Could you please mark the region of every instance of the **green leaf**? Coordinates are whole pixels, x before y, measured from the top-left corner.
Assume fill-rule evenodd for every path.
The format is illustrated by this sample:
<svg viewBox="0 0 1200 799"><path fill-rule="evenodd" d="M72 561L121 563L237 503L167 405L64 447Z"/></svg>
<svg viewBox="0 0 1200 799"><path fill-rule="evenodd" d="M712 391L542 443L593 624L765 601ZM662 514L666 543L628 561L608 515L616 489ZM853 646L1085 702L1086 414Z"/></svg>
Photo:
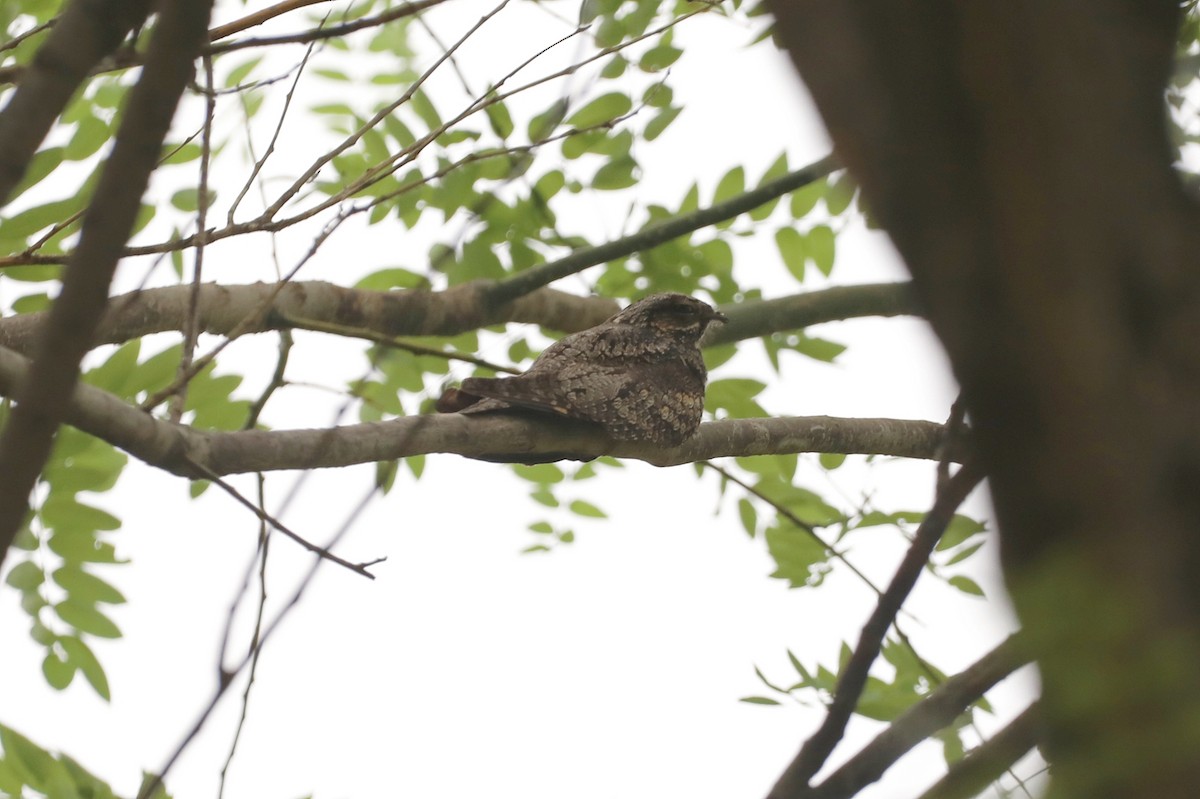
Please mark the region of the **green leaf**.
<svg viewBox="0 0 1200 799"><path fill-rule="evenodd" d="M63 557L65 561L78 562L117 563L115 548L109 543L97 541L92 532L75 529L58 530L50 539L48 545L50 550Z"/></svg>
<svg viewBox="0 0 1200 799"><path fill-rule="evenodd" d="M101 149L110 140L110 133L109 126L99 118L89 116L80 120L72 137L64 151L64 159L75 161L86 159Z"/></svg>
<svg viewBox="0 0 1200 799"><path fill-rule="evenodd" d="M83 207L84 198L80 196L38 205L0 221L0 239L23 239L66 219Z"/></svg>
<svg viewBox="0 0 1200 799"><path fill-rule="evenodd" d="M42 664L42 670L48 685L57 690L64 690L72 681L77 667L68 660L62 659L52 651L46 654Z"/></svg>
<svg viewBox="0 0 1200 799"><path fill-rule="evenodd" d="M682 107L673 106L665 108L653 117L646 125L643 132L644 139L647 141L652 141L662 134L666 129L679 115L683 111Z"/></svg>
<svg viewBox="0 0 1200 799"><path fill-rule="evenodd" d="M738 510L741 523L746 532L751 538L755 537L757 529L757 513L753 504L748 498L741 498L738 502Z"/></svg>
<svg viewBox="0 0 1200 799"><path fill-rule="evenodd" d="M80 603L98 603L121 604L127 601L120 591L99 577L83 570L78 564L67 564L54 571L52 575L55 582L66 591L71 598Z"/></svg>
<svg viewBox="0 0 1200 799"><path fill-rule="evenodd" d="M565 475L561 468L551 462L526 466L523 465L514 469L515 474L522 479L541 484L548 484L560 482L564 479Z"/></svg>
<svg viewBox="0 0 1200 799"><path fill-rule="evenodd" d="M514 124L511 116L505 104L501 102L496 102L487 106L485 110L491 127L496 134L502 139L506 139L511 135L514 130Z"/></svg>
<svg viewBox="0 0 1200 799"><path fill-rule="evenodd" d="M821 453L819 456L819 462L822 468L831 471L841 466L846 459L847 455L839 453Z"/></svg>
<svg viewBox="0 0 1200 799"><path fill-rule="evenodd" d="M14 300L12 304L13 311L17 314L25 314L43 311L48 309L50 305L50 299L48 295L44 293L38 293L21 296Z"/></svg>
<svg viewBox="0 0 1200 799"><path fill-rule="evenodd" d="M967 559L976 553L984 544L984 542L979 542L964 547L955 553L941 565L947 566L954 565Z"/></svg>
<svg viewBox="0 0 1200 799"><path fill-rule="evenodd" d="M39 511L39 516L47 527L56 529L105 530L114 530L120 527L120 520L108 512L79 502L70 497L54 492L43 504Z"/></svg>
<svg viewBox="0 0 1200 799"><path fill-rule="evenodd" d="M962 514L954 514L942 537L938 543L936 549L942 551L952 548L979 534L986 532L986 525Z"/></svg>
<svg viewBox="0 0 1200 799"><path fill-rule="evenodd" d="M6 583L14 588L24 592L34 591L43 584L45 577L43 570L36 564L30 561L25 561L14 567L9 573L6 579Z"/></svg>
<svg viewBox="0 0 1200 799"><path fill-rule="evenodd" d="M708 385L705 402L706 410L713 412L719 409L725 409L731 416L740 418L765 416L766 412L753 398L765 388L765 384L756 380L740 378L732 378L713 381Z"/></svg>
<svg viewBox="0 0 1200 799"><path fill-rule="evenodd" d="M570 126L578 129L590 127L608 122L629 112L632 108L632 101L630 97L620 92L612 92L601 96L590 102L572 115L567 122Z"/></svg>
<svg viewBox="0 0 1200 799"><path fill-rule="evenodd" d="M230 70L225 79L224 84L225 89L240 85L253 71L262 60L263 56L259 55L251 58Z"/></svg>
<svg viewBox="0 0 1200 799"><path fill-rule="evenodd" d="M527 130L529 140L536 143L548 139L564 118L568 108L568 99L560 98L542 113L534 116L530 121Z"/></svg>
<svg viewBox="0 0 1200 799"><path fill-rule="evenodd" d="M829 276L833 268L835 255L835 237L832 230L827 225L818 225L809 231L806 237L806 248L808 257L812 259L814 264L825 276Z"/></svg>
<svg viewBox="0 0 1200 799"><path fill-rule="evenodd" d="M831 363L842 353L846 350L846 346L823 339L800 336L793 349L807 356L824 362Z"/></svg>
<svg viewBox="0 0 1200 799"><path fill-rule="evenodd" d="M775 236L776 244L786 268L799 281L803 283L807 258L804 238L796 229L789 227L784 227L776 231Z"/></svg>
<svg viewBox="0 0 1200 799"><path fill-rule="evenodd" d="M981 587L972 579L963 575L957 575L949 578L947 582L952 586L967 594L982 597L985 595Z"/></svg>
<svg viewBox="0 0 1200 799"><path fill-rule="evenodd" d="M9 203L27 189L41 181L59 166L65 158L66 150L62 147L51 147L38 152L30 159L23 176L8 198Z"/></svg>
<svg viewBox="0 0 1200 799"><path fill-rule="evenodd" d="M202 154L202 148L196 143L189 142L176 144L164 144L160 158L160 165L174 165L187 163L198 159Z"/></svg>
<svg viewBox="0 0 1200 799"><path fill-rule="evenodd" d="M598 190L613 190L627 188L637 184L637 179L634 174L637 164L631 156L625 155L611 161L601 167L596 173L592 181L592 187Z"/></svg>
<svg viewBox="0 0 1200 799"><path fill-rule="evenodd" d="M854 196L856 188L855 184L848 172L842 172L840 175L830 180L828 189L825 195L826 208L831 216L837 216L843 213L848 207Z"/></svg>
<svg viewBox="0 0 1200 799"><path fill-rule="evenodd" d="M82 379L86 382L122 397L127 397L126 384L132 377L137 367L141 340L133 339L113 352L105 362L84 374Z"/></svg>
<svg viewBox="0 0 1200 799"><path fill-rule="evenodd" d="M780 702L772 698L759 696L750 696L739 699L739 701L750 704L767 705L780 705Z"/></svg>
<svg viewBox="0 0 1200 799"><path fill-rule="evenodd" d="M580 516L596 518L607 518L606 514L600 509L594 505L583 500L575 500L570 503L569 507L570 511Z"/></svg>
<svg viewBox="0 0 1200 799"><path fill-rule="evenodd" d="M531 492L530 497L537 502L548 507L558 507L560 503L554 495L544 486Z"/></svg>
<svg viewBox="0 0 1200 799"><path fill-rule="evenodd" d="M807 215L824 195L827 189L827 183L825 179L819 179L791 193L790 212L793 218L798 221Z"/></svg>
<svg viewBox="0 0 1200 799"><path fill-rule="evenodd" d="M718 183L713 200L714 204L730 199L745 192L745 171L743 167L737 166L727 172Z"/></svg>
<svg viewBox="0 0 1200 799"><path fill-rule="evenodd" d="M55 611L62 620L79 631L104 638L119 638L121 634L117 625L92 604L75 603L72 598L54 605Z"/></svg>
<svg viewBox="0 0 1200 799"><path fill-rule="evenodd" d="M789 524L784 526L776 525L767 528L765 535L769 552L777 567L770 577L786 580L793 587L814 586L819 584L829 569L827 561L829 552L808 533Z"/></svg>
<svg viewBox="0 0 1200 799"><path fill-rule="evenodd" d="M645 52L639 62L639 68L650 73L661 71L674 64L682 54L682 50L669 44L662 44Z"/></svg>
<svg viewBox="0 0 1200 799"><path fill-rule="evenodd" d="M89 646L76 636L63 636L59 642L67 654L70 663L84 674L84 676L96 691L98 695L107 700L111 699L110 690L105 671Z"/></svg>

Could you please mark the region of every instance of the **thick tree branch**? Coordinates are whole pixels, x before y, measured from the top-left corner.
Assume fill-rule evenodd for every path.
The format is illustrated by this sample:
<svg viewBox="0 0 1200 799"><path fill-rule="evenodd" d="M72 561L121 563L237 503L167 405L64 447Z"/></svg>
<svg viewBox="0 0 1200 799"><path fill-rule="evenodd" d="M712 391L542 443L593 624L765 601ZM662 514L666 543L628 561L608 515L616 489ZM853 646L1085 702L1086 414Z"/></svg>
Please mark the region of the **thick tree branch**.
<svg viewBox="0 0 1200 799"><path fill-rule="evenodd" d="M580 297L548 288L539 289L506 305L490 307L483 301L484 284L468 284L437 292L379 292L351 289L324 282L293 282L276 291L276 284L223 285L203 284L198 299L197 315L200 331L225 336L237 330L254 333L318 323L385 336L452 335L503 322L531 323L559 332L574 332L601 323L620 308L613 300L600 297ZM916 304L908 284L872 284L829 288L781 298L723 306L730 323L711 329L703 344L711 346L830 321L869 316L887 316L916 313ZM182 330L187 320L189 287L175 286L145 290L112 298L98 327L93 345L120 343L153 333ZM33 313L0 319L0 346L28 353L47 314Z"/></svg>
<svg viewBox="0 0 1200 799"><path fill-rule="evenodd" d="M21 83L0 115L0 207L4 204L23 176L35 151L84 78L105 56L114 51L131 29L146 19L151 0L73 0L58 20L53 30L36 54Z"/></svg>
<svg viewBox="0 0 1200 799"><path fill-rule="evenodd" d="M921 701L900 715L889 727L815 788L802 790L792 795L806 799L849 799L877 780L903 755L933 734L949 725L990 689L1031 660L1024 641L1015 634L962 672L950 678Z"/></svg>
<svg viewBox="0 0 1200 799"><path fill-rule="evenodd" d="M27 513L29 495L49 453L53 435L68 406L72 388L77 381L80 360L89 349L106 302L109 284L121 251L132 230L148 180L159 159L159 151L179 99L193 73L193 61L205 40L212 0L179 0L165 4L152 38L146 68L133 90L112 152L103 169L94 198L83 219L80 242L67 265L62 288L39 335L34 363L18 394L18 401L0 438L0 562Z"/></svg>
<svg viewBox="0 0 1200 799"><path fill-rule="evenodd" d="M970 799L983 793L991 783L997 780L1027 753L1037 745L1040 734L1040 708L1036 701L1001 730L972 750L961 760L951 765L945 776L917 799Z"/></svg>
<svg viewBox="0 0 1200 799"><path fill-rule="evenodd" d="M507 454L531 458L567 452L582 457L609 455L638 459L663 467L719 457L808 452L854 453L937 459L944 448L944 426L926 421L800 417L729 420L703 424L695 437L677 448L661 449L648 444L614 443L594 426L546 416L529 417L500 414L419 416L329 429L219 432L201 431L156 418L94 386L77 384L63 420L120 448L150 464L179 475L198 478L197 464L217 475L245 472L338 467L430 453L449 453L488 460ZM20 386L29 367L27 358L0 347L0 394L9 395ZM968 444L960 440L951 456L961 460Z"/></svg>
<svg viewBox="0 0 1200 799"><path fill-rule="evenodd" d="M985 476L977 463L968 462L939 492L933 506L917 530L911 545L888 587L879 598L876 608L861 631L855 650L841 672L834 698L820 727L804 744L796 757L783 773L769 795L769 799L792 799L806 795L810 779L819 771L842 736L866 684L870 668L878 656L885 636L926 565L933 550L958 508Z"/></svg>

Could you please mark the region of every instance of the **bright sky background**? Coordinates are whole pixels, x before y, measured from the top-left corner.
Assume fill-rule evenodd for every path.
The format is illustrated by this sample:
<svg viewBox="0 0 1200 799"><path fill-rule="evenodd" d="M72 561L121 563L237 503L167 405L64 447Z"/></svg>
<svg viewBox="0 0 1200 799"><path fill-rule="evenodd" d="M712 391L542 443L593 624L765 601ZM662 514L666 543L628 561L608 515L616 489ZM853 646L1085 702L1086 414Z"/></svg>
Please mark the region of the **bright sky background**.
<svg viewBox="0 0 1200 799"><path fill-rule="evenodd" d="M762 796L821 717L812 708L748 706L739 697L765 693L752 668L790 682L789 647L806 665L831 664L843 639L854 643L874 597L841 568L818 590L791 590L775 579L762 540L749 540L736 519L736 491L722 499L710 474L698 480L691 466L660 470L640 463L560 490L562 499L585 498L610 512L608 521L590 522L547 513L528 499L528 485L502 466L437 455L418 483L405 471L390 495L372 503L338 551L352 561L386 556L374 582L327 566L263 656L225 797L519 796L525 799L678 796L706 799ZM101 702L80 677L62 694L47 688L13 590L0 608L0 640L7 642L0 696L3 721L43 744L69 753L125 793L135 793L142 769L157 769L208 700L216 680L216 654L227 611L254 548L257 522L215 489L189 504L186 483L133 462L105 505L125 521L114 541L134 565L105 572L130 600L112 614L126 637L93 644L112 682L113 703ZM787 147L794 167L826 155L829 145L786 60L766 47L744 48L753 31L701 16L677 33L686 55L672 68L672 82L686 111L663 138L639 151L646 173L638 195L676 203L693 179L710 195L722 173L741 162L753 181ZM895 318L830 324L811 331L851 346L835 366L786 357L785 380L763 399L773 413L944 419L955 392L942 357L923 322ZM917 650L950 673L972 663L1012 629L989 544L967 571L988 590L989 601L972 600L926 576L908 606ZM926 510L932 498L933 464L852 460L826 477L806 455L797 480L852 504L867 492L879 508ZM384 266L420 267L428 244L389 221L370 231L342 230L298 277L348 282ZM485 29L461 60L480 85L566 30L542 12L514 4ZM328 537L371 484L375 469L367 465L311 477L283 519L316 541ZM179 799L213 798L239 710L238 685L167 780ZM836 283L903 279L904 273L882 236L856 228L839 238ZM297 359L293 379L337 385L362 374L361 346L300 332L296 350L325 354ZM265 237L211 250L211 275L229 283L269 278ZM939 748L926 745L862 797L914 796L941 773ZM741 275L794 292L768 234L737 250ZM884 584L904 549L897 535L881 528L878 542L859 537L851 558ZM310 559L279 537L272 542L268 590L281 603ZM546 556L519 555L536 538L525 526L546 516L576 529L577 541ZM246 397L269 377L273 338L233 347L229 364L251 363ZM1029 676L1010 680L990 695L1000 714L988 730L1025 708L1033 682ZM476 17L456 1L428 16L443 39L452 40ZM624 201L594 210L595 238L620 234ZM883 727L857 718L834 760L839 762ZM751 353L722 368L718 376L749 376L766 362ZM324 426L337 402L326 413L297 419L275 411L275 426ZM266 489L276 508L296 475L273 475ZM251 618L244 608L236 626L236 651L246 644ZM285 267L305 246L300 239L282 244ZM141 264L121 273L126 289L145 274ZM977 491L966 512L986 515L986 499ZM245 14L240 4L226 4L217 23ZM559 283L565 291L587 292L584 278ZM296 30L296 19L264 33ZM236 482L251 497L253 479Z"/></svg>

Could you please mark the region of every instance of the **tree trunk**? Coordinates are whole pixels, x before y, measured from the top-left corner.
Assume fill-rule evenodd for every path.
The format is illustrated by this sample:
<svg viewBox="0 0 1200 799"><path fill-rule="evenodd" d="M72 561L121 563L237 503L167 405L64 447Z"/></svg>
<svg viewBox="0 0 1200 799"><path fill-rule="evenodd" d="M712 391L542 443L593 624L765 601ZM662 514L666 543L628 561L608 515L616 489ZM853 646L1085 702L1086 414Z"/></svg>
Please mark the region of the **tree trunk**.
<svg viewBox="0 0 1200 799"><path fill-rule="evenodd" d="M1053 764L1053 796L1193 797L1200 782L1200 257L1200 217L1173 170L1163 93L1174 53L1179 4L1163 0L1011 0L1007 2L776 0L777 29L825 118L840 158L860 180L866 202L909 264L923 305L953 364L991 483L1000 528L1006 579L1035 649L1045 685L1046 752Z"/></svg>

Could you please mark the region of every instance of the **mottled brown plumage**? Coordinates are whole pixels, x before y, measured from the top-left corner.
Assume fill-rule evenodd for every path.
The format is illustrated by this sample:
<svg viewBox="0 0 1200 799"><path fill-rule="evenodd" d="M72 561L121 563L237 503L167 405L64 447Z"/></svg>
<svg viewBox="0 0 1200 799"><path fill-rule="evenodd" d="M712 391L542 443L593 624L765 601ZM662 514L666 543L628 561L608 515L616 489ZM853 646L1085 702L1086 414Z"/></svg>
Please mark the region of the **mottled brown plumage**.
<svg viewBox="0 0 1200 799"><path fill-rule="evenodd" d="M598 326L567 336L544 351L526 373L508 378L466 378L459 389L449 389L437 404L442 412L484 413L516 407L599 423L614 440L645 441L676 447L694 433L700 422L707 374L697 342L709 324L726 318L704 302L679 294L656 294L634 303Z"/></svg>

